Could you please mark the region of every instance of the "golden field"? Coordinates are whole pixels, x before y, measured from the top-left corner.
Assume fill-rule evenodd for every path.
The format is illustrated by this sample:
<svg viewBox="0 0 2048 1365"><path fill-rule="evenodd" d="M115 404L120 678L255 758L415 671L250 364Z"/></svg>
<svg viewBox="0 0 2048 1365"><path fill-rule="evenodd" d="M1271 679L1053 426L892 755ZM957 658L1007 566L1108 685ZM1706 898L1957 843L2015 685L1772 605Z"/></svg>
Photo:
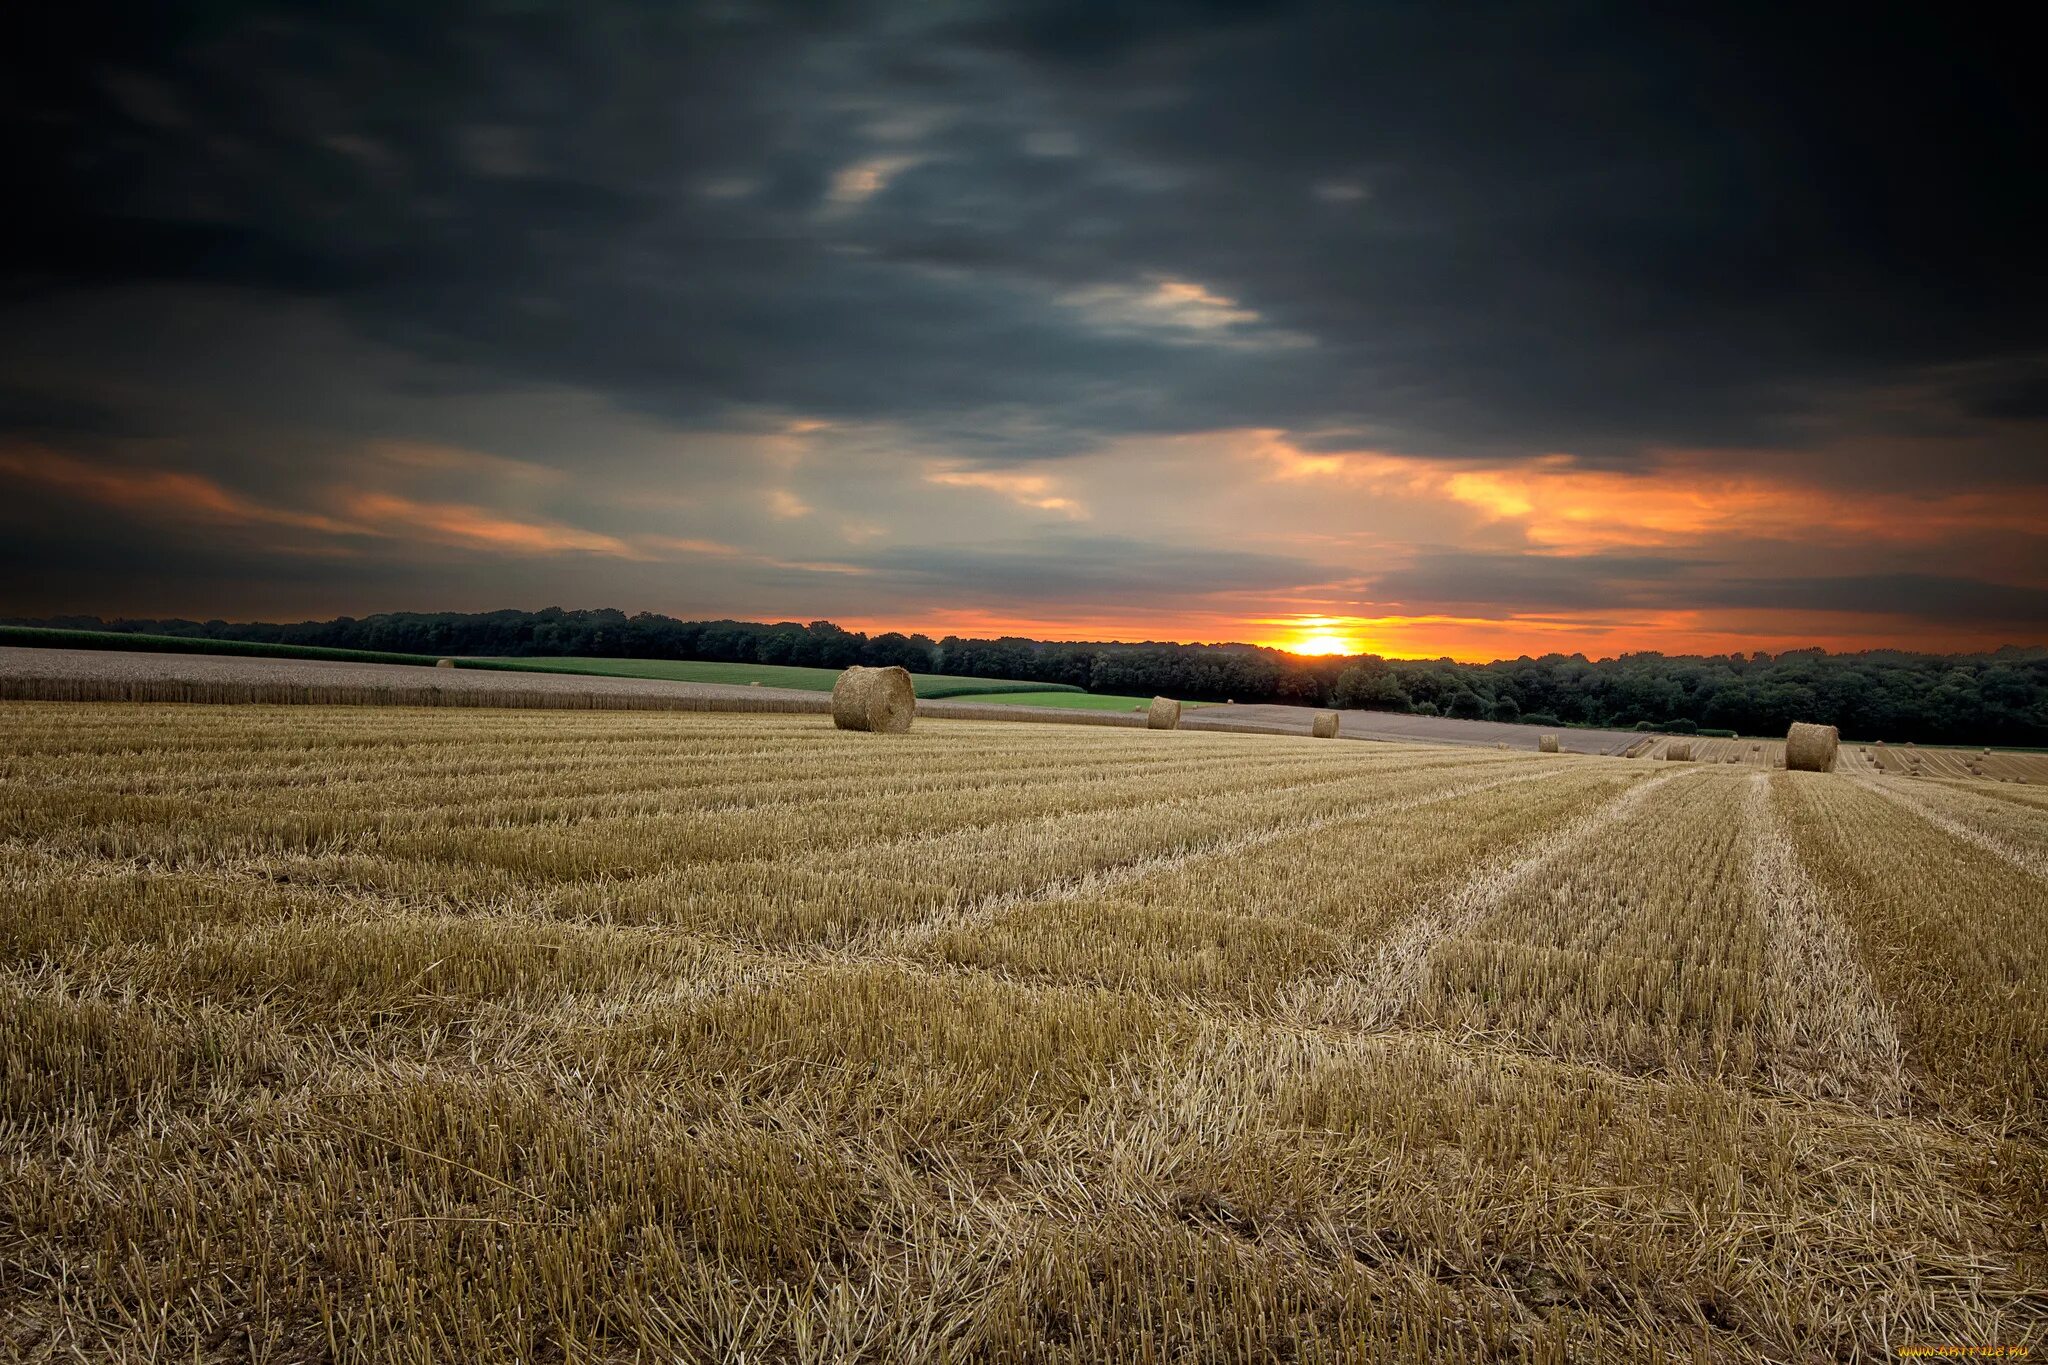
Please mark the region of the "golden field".
<svg viewBox="0 0 2048 1365"><path fill-rule="evenodd" d="M0 1360L312 1361L1887 1360L1909 1345L2048 1345L2048 809L2033 786L1899 777L1853 762L1837 774L1248 735L924 720L906 736L837 733L819 716L0 703Z"/></svg>

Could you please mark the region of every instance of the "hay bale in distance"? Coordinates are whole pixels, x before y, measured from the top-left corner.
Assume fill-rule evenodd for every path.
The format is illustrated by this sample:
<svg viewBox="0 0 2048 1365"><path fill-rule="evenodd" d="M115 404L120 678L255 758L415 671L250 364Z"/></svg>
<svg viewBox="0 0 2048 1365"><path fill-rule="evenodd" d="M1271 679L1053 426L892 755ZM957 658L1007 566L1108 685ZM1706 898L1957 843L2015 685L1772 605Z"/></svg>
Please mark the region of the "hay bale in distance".
<svg viewBox="0 0 2048 1365"><path fill-rule="evenodd" d="M454 659L450 658L439 658L436 662L435 667L442 669L452 669L456 667L456 663Z"/></svg>
<svg viewBox="0 0 2048 1365"><path fill-rule="evenodd" d="M834 723L838 729L879 733L904 733L910 728L915 712L914 688L908 671L899 666L876 668L853 666L844 670L836 682L832 694Z"/></svg>
<svg viewBox="0 0 2048 1365"><path fill-rule="evenodd" d="M1539 751L1548 754L1555 754L1560 752L1559 737L1555 734L1541 734L1538 740Z"/></svg>
<svg viewBox="0 0 2048 1365"><path fill-rule="evenodd" d="M1786 742L1786 765L1789 770L1820 772L1832 772L1835 767L1839 742L1838 727L1795 721L1789 729Z"/></svg>
<svg viewBox="0 0 2048 1365"><path fill-rule="evenodd" d="M1666 748L1665 757L1667 761L1680 761L1687 762L1692 761L1692 744L1688 741L1674 741Z"/></svg>
<svg viewBox="0 0 2048 1365"><path fill-rule="evenodd" d="M1338 736L1340 721L1340 715L1335 712L1322 712L1313 717L1311 736L1318 738L1334 738Z"/></svg>
<svg viewBox="0 0 2048 1365"><path fill-rule="evenodd" d="M1172 730L1177 728L1182 708L1179 701L1156 695L1149 706L1147 713L1147 729Z"/></svg>

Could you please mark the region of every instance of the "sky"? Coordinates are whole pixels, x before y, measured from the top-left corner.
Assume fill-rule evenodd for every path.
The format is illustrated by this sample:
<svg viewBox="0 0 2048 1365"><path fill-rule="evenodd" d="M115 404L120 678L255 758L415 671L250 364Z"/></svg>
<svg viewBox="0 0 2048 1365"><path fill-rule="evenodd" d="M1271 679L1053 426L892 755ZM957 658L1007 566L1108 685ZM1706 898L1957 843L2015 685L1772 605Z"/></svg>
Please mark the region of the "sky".
<svg viewBox="0 0 2048 1365"><path fill-rule="evenodd" d="M861 3L170 3L120 13L80 4L24 14L1 73L12 240L0 257L0 614L276 619L559 605L977 635L1227 641L1418 657L1890 647L1953 651L2048 642L2048 189L2031 48L1984 11L1720 5L1689 15L1593 4Z"/></svg>

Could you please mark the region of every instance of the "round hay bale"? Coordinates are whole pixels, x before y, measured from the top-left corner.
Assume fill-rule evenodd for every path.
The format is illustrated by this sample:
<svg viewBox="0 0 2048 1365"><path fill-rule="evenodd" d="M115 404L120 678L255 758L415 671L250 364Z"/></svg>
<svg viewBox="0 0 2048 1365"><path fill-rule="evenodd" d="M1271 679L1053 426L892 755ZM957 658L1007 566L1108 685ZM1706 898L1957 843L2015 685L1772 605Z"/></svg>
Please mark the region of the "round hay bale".
<svg viewBox="0 0 2048 1365"><path fill-rule="evenodd" d="M1312 721L1312 736L1318 738L1334 738L1338 736L1341 716L1335 712L1323 712L1317 714Z"/></svg>
<svg viewBox="0 0 2048 1365"><path fill-rule="evenodd" d="M1510 746L1505 742L1497 742L1496 748L1499 750L1506 751Z"/></svg>
<svg viewBox="0 0 2048 1365"><path fill-rule="evenodd" d="M1177 728L1182 708L1179 701L1155 695L1147 710L1147 729L1172 730Z"/></svg>
<svg viewBox="0 0 2048 1365"><path fill-rule="evenodd" d="M1560 752L1559 737L1555 734L1541 734L1538 740L1539 753L1556 754Z"/></svg>
<svg viewBox="0 0 2048 1365"><path fill-rule="evenodd" d="M1692 746L1690 742L1684 741L1674 741L1667 748L1665 752L1666 761L1680 761L1687 762L1692 761Z"/></svg>
<svg viewBox="0 0 2048 1365"><path fill-rule="evenodd" d="M1820 772L1832 772L1835 767L1840 735L1836 726L1794 722L1788 731L1786 742L1786 765L1789 770Z"/></svg>
<svg viewBox="0 0 2048 1365"><path fill-rule="evenodd" d="M910 728L915 712L915 699L913 685L908 671L899 666L876 668L853 666L843 671L833 689L833 717L836 728L847 730L880 733L904 733Z"/></svg>
<svg viewBox="0 0 2048 1365"><path fill-rule="evenodd" d="M1146 704L1140 703L1133 706L1133 711L1139 713L1144 713L1147 709Z"/></svg>
<svg viewBox="0 0 2048 1365"><path fill-rule="evenodd" d="M439 658L436 662L435 667L442 669L453 669L457 666L455 660L451 658Z"/></svg>
<svg viewBox="0 0 2048 1365"><path fill-rule="evenodd" d="M749 680L749 686L759 687L763 684L758 680Z"/></svg>

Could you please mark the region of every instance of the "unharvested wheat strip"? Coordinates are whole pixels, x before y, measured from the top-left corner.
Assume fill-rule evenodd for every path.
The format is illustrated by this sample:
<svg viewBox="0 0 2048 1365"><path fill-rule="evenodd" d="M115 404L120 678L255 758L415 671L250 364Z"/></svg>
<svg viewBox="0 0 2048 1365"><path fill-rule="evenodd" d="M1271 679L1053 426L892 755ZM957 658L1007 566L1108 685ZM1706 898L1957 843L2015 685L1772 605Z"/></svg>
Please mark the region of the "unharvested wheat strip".
<svg viewBox="0 0 2048 1365"><path fill-rule="evenodd" d="M1945 832L1991 853L2038 880L2048 882L2048 854L2038 849L2026 847L2010 838L1959 818L1951 810L1963 810L1980 819L1992 818L1990 813L1971 808L1964 792L1942 798L1934 795L1934 789L1946 793L1955 792L1952 788L1908 789L1893 783L1882 783L1868 779L1857 779L1859 783Z"/></svg>
<svg viewBox="0 0 2048 1365"><path fill-rule="evenodd" d="M1805 874L1792 839L1774 815L1767 776L1757 774L1745 800L1744 816L1752 831L1752 888L1755 908L1767 931L1768 955L1764 980L1771 1080L1783 1088L1814 1097L1850 1098L1880 1113L1895 1112L1904 1104L1907 1086L1896 1022L1857 955L1842 918L1830 907L1828 894Z"/></svg>
<svg viewBox="0 0 2048 1365"><path fill-rule="evenodd" d="M1007 892L973 902L911 925L878 936L877 951L916 955L940 935L988 922L1019 908L1061 900L1098 897L1124 886L1201 861L1246 854L1278 841L1335 826L1376 819L1513 784L1552 779L1573 771L1567 768L1550 768L1456 786L1361 811L1296 818L1177 853L1146 856L1024 890Z"/></svg>
<svg viewBox="0 0 2048 1365"><path fill-rule="evenodd" d="M1638 784L1547 838L1525 853L1488 863L1433 907L1424 908L1408 918L1357 973L1300 985L1281 999L1283 1013L1308 1022L1339 1023L1370 1030L1388 1027L1420 992L1427 979L1430 952L1445 939L1466 932L1530 877L1553 865L1565 853L1623 819L1653 791L1701 769L1661 773Z"/></svg>

